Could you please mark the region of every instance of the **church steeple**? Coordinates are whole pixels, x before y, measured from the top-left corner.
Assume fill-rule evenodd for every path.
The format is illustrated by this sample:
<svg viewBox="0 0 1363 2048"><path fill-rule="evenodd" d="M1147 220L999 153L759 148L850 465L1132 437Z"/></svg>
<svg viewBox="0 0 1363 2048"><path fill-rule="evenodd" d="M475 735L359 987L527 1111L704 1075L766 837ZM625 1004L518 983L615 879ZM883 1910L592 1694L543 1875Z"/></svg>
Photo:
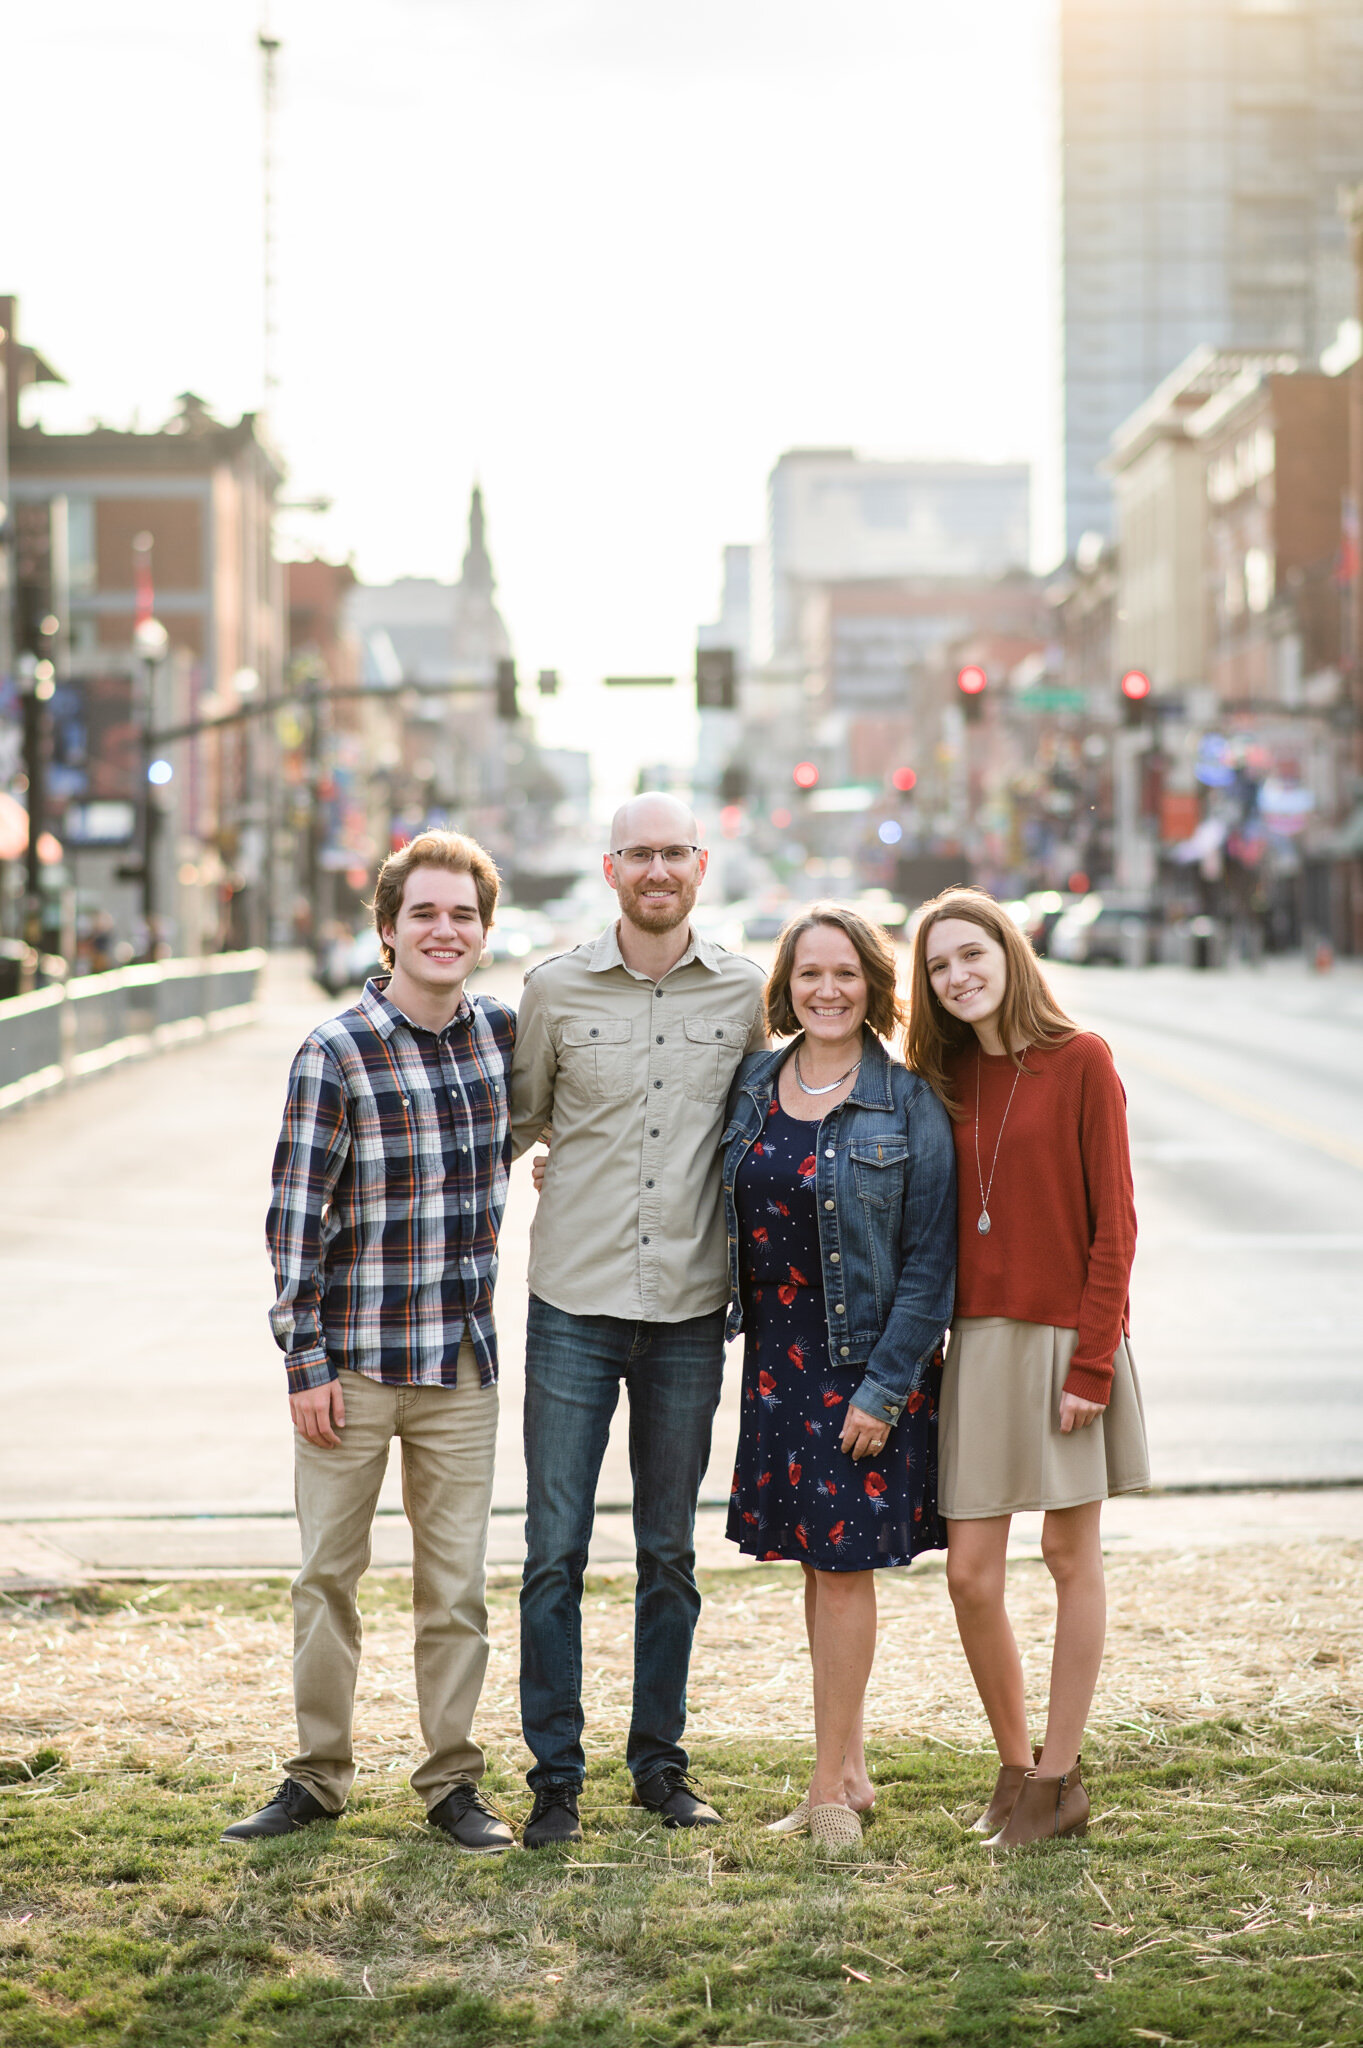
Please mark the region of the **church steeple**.
<svg viewBox="0 0 1363 2048"><path fill-rule="evenodd" d="M495 579L486 540L483 500L480 484L474 483L470 499L468 544L463 557L461 576L455 595L454 638L454 673L457 678L487 682L493 678L497 661L511 655L510 639L494 602Z"/></svg>
<svg viewBox="0 0 1363 2048"><path fill-rule="evenodd" d="M469 595L476 594L490 599L495 586L495 580L485 538L485 522L481 487L476 481L472 488L469 516L469 542L463 558L460 583L462 590Z"/></svg>

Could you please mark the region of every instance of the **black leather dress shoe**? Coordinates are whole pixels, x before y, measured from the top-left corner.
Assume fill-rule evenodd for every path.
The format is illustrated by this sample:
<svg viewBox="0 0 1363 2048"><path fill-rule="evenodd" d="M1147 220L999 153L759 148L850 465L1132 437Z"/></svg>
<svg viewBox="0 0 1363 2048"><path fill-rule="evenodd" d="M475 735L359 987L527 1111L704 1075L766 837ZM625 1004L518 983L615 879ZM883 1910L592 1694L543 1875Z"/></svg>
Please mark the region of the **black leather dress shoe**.
<svg viewBox="0 0 1363 2048"><path fill-rule="evenodd" d="M241 1842L289 1834L320 1820L337 1818L297 1781L286 1779L276 1791L267 1805L252 1816L225 1829L220 1839L225 1842Z"/></svg>
<svg viewBox="0 0 1363 2048"><path fill-rule="evenodd" d="M667 1828L720 1825L723 1821L717 1811L688 1787L688 1773L675 1766L667 1766L635 1785L630 1803L656 1813Z"/></svg>
<svg viewBox="0 0 1363 2048"><path fill-rule="evenodd" d="M579 1788L574 1781L551 1781L536 1788L532 1810L523 1830L523 1845L529 1850L582 1840L578 1806Z"/></svg>
<svg viewBox="0 0 1363 2048"><path fill-rule="evenodd" d="M510 1827L485 1801L474 1783L464 1781L455 1785L445 1797L427 1812L428 1822L448 1837L462 1853L501 1853L516 1846Z"/></svg>

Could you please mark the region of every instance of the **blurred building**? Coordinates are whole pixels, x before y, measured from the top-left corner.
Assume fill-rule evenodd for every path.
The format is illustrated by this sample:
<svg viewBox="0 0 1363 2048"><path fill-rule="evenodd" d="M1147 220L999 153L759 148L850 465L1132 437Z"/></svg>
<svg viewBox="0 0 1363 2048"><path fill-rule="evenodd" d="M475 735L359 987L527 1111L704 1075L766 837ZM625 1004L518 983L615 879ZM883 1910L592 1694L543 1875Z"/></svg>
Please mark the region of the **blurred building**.
<svg viewBox="0 0 1363 2048"><path fill-rule="evenodd" d="M758 626L759 653L779 661L797 652L802 634L801 610L808 596L826 583L908 577L987 578L1027 566L1030 550L1030 471L1025 464L871 460L846 449L787 450L778 460L768 479L768 529L764 560L766 586Z"/></svg>
<svg viewBox="0 0 1363 2048"><path fill-rule="evenodd" d="M1087 529L1108 535L1115 521L1111 490L1099 467L1112 433L1198 347L1291 353L1313 364L1353 309L1347 240L1336 202L1339 185L1363 177L1363 0L1061 0L1065 491L1068 550Z"/></svg>
<svg viewBox="0 0 1363 2048"><path fill-rule="evenodd" d="M163 427L148 433L98 426L79 434L50 434L21 422L20 393L48 369L15 339L15 301L0 299L0 325L7 330L9 496L13 508L16 654L39 652L54 663L57 685L44 720L44 815L40 823L65 851L49 878L53 890L75 887L81 913L112 920L124 944L192 952L269 939L272 855L279 806L274 739L263 722L245 718L218 731L165 740L160 784L148 788L143 765L142 734L168 732L275 695L282 685L286 635L283 577L272 548L273 509L282 471L253 414L225 424L189 392ZM138 822L143 804L150 804L155 933L144 929ZM133 651L134 626L151 610L166 630L165 655L151 662Z"/></svg>

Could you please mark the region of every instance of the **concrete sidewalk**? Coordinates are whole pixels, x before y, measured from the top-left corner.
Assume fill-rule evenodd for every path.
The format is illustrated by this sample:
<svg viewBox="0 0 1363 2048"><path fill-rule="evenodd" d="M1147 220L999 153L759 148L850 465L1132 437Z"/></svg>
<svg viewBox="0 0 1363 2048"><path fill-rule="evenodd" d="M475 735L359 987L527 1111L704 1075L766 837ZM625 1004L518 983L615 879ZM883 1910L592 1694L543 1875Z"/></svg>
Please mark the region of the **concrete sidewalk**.
<svg viewBox="0 0 1363 2048"><path fill-rule="evenodd" d="M166 1579L292 1573L299 1563L297 1529L291 1515L268 1514L24 1520L0 1523L0 1593L105 1579ZM1363 1487L1131 1496L1108 1503L1104 1511L1104 1543L1110 1554L1249 1548L1325 1540L1363 1542ZM612 1506L598 1511L590 1553L590 1570L607 1573L633 1569L634 1550L629 1512ZM725 1508L706 1505L698 1516L697 1557L702 1568L749 1567L760 1561L742 1556L724 1536ZM521 1513L494 1512L489 1535L489 1567L498 1579L518 1578L524 1554ZM374 1527L373 1568L383 1570L411 1568L410 1530L401 1510L383 1509ZM1040 1515L1015 1517L1009 1555L1039 1555Z"/></svg>

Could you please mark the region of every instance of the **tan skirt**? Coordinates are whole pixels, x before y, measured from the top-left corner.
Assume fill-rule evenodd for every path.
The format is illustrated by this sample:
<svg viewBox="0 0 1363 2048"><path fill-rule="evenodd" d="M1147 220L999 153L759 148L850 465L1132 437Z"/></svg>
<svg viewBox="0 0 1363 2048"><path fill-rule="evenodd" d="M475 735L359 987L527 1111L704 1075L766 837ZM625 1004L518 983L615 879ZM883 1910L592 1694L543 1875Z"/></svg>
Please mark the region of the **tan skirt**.
<svg viewBox="0 0 1363 2048"><path fill-rule="evenodd" d="M980 1519L1012 1513L1071 1507L1148 1487L1149 1463L1140 1390L1133 1359L1125 1336L1117 1346L1110 1403L1102 1415L1086 1426L1063 1435L1059 1427L1060 1397L1078 1339L1075 1330L983 1316L954 1323L946 1356L939 1411L939 1505L946 1519Z"/></svg>

